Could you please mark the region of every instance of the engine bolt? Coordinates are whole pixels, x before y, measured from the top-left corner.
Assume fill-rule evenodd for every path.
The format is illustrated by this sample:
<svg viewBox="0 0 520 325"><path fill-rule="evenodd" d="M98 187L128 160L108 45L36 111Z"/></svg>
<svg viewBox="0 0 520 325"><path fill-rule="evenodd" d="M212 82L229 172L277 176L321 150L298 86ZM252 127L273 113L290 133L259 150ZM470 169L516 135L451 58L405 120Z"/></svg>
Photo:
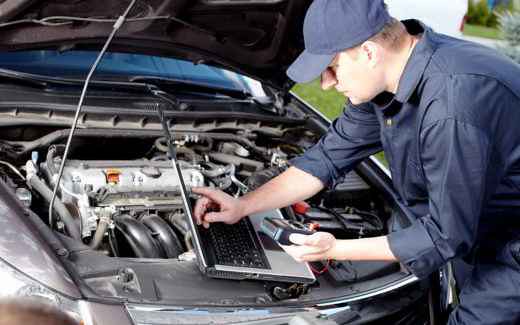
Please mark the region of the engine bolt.
<svg viewBox="0 0 520 325"><path fill-rule="evenodd" d="M63 257L68 255L68 250L64 248L59 248L56 250L56 254L59 256Z"/></svg>

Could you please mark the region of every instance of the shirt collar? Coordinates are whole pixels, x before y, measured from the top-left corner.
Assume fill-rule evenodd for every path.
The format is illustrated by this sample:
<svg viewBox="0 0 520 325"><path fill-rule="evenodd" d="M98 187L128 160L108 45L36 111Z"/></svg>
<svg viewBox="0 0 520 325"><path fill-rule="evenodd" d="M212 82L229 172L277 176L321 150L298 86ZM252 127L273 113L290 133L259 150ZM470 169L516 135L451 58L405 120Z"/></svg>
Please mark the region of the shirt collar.
<svg viewBox="0 0 520 325"><path fill-rule="evenodd" d="M404 103L408 101L416 89L436 48L434 39L435 35L434 31L420 21L411 19L402 21L409 34L416 35L423 33L421 37L414 48L408 60L401 76L396 94L389 100L384 99L389 97L383 94L376 97L373 102L383 110L383 112L392 110L396 101L400 103Z"/></svg>
<svg viewBox="0 0 520 325"><path fill-rule="evenodd" d="M416 35L422 32L423 34L413 50L400 79L398 89L395 95L395 100L404 103L408 101L418 85L435 50L434 31L418 20L405 20L403 23L411 35Z"/></svg>

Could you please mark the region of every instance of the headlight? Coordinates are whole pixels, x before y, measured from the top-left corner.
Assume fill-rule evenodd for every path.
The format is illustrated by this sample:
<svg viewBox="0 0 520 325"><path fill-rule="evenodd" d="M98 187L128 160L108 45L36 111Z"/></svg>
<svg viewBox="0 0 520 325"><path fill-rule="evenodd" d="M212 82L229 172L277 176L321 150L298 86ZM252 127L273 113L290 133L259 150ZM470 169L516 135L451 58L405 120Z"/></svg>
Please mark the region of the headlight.
<svg viewBox="0 0 520 325"><path fill-rule="evenodd" d="M31 300L40 303L49 304L66 313L74 319L78 321L78 324L92 324L90 316L86 307L83 301L73 300L54 291L31 279L19 271L9 265L0 258L0 279L2 279L2 285L0 285L0 299L6 299Z"/></svg>

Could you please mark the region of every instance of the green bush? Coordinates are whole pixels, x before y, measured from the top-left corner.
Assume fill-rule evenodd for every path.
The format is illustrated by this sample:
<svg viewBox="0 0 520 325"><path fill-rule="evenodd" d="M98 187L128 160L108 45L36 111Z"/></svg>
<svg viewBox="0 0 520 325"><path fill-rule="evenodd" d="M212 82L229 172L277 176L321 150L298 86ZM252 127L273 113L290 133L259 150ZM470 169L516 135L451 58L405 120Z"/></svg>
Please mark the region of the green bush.
<svg viewBox="0 0 520 325"><path fill-rule="evenodd" d="M508 12L500 15L500 22L502 33L504 37L505 43L499 47L497 48L517 62L520 63L520 13L512 13Z"/></svg>
<svg viewBox="0 0 520 325"><path fill-rule="evenodd" d="M499 19L498 17L506 12L514 12L514 2L510 1L508 5L501 5L497 6L494 10L490 10L487 4L487 0L468 0L468 10L466 18L466 22L469 24L491 27L493 28L498 27L499 23Z"/></svg>

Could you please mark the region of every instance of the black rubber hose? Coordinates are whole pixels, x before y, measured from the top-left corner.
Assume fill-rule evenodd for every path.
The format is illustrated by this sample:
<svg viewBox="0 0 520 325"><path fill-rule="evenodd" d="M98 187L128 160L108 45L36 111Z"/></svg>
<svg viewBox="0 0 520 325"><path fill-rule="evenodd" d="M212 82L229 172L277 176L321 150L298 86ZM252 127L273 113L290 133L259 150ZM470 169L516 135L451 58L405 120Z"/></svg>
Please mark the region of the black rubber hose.
<svg viewBox="0 0 520 325"><path fill-rule="evenodd" d="M54 203L54 209L64 224L67 232L70 236L76 239L81 240L81 235L78 227L69 211L60 199L56 199ZM38 192L49 204L52 196L52 190L37 176L35 175L28 178L28 184L31 188L37 192Z"/></svg>
<svg viewBox="0 0 520 325"><path fill-rule="evenodd" d="M264 163L254 160L240 157L228 154L217 152L211 152L207 154L211 160L230 165L234 165L238 168L243 166L247 166L247 171L256 171L260 170L264 168Z"/></svg>
<svg viewBox="0 0 520 325"><path fill-rule="evenodd" d="M176 132L174 136L176 140L182 140L187 136L197 136L201 140L208 142L213 141L230 141L239 143L254 152L269 159L269 153L267 149L258 146L246 136L242 135L216 133L206 132L208 133L190 132ZM75 133L77 137L96 138L157 138L164 134L160 131L142 130L143 131L133 130L129 130L105 129L101 131L96 129L78 129ZM19 154L24 154L38 148L48 146L55 142L60 141L66 138L70 131L69 129L65 129L52 132L33 141L4 141L4 143L20 149L16 151ZM252 140L257 136L251 136Z"/></svg>
<svg viewBox="0 0 520 325"><path fill-rule="evenodd" d="M161 246L163 251L167 258L176 258L183 253L183 249L181 244L178 238L172 228L168 224L168 223L158 216L151 214L146 214L138 220L140 221L154 234L154 238L158 241Z"/></svg>
<svg viewBox="0 0 520 325"><path fill-rule="evenodd" d="M127 215L122 215L115 218L115 225L117 230L125 237L126 241L130 246L136 256L142 258L163 258L162 253L147 227L135 219Z"/></svg>
<svg viewBox="0 0 520 325"><path fill-rule="evenodd" d="M210 178L214 178L219 177L226 174L230 172L231 170L230 166L222 166L215 164L207 162L203 162L203 168L200 172L205 176Z"/></svg>

